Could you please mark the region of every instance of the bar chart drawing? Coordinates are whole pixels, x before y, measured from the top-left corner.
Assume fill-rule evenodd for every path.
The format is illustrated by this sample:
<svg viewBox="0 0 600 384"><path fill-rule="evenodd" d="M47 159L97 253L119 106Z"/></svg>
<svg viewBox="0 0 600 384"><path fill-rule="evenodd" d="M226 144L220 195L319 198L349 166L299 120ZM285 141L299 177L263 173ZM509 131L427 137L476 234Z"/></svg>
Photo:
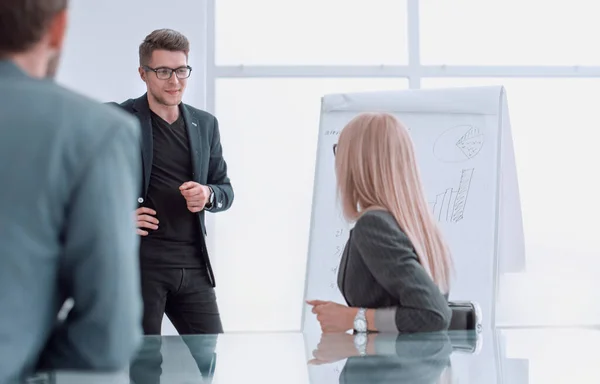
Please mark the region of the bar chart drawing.
<svg viewBox="0 0 600 384"><path fill-rule="evenodd" d="M457 188L447 188L444 192L437 194L434 201L429 203L433 211L434 217L440 222L456 223L460 221L464 218L464 215L474 170L473 168L472 168L462 170L460 180Z"/></svg>

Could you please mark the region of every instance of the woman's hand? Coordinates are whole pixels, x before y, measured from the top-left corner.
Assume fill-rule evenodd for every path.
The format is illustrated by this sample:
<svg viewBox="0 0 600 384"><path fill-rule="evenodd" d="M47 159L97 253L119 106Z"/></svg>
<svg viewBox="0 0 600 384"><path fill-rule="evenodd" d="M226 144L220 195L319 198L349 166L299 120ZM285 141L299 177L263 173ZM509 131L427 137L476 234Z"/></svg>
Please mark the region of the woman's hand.
<svg viewBox="0 0 600 384"><path fill-rule="evenodd" d="M344 305L329 301L311 300L306 302L313 306L312 313L316 314L322 330L322 332L345 332L351 329L353 329L354 319L358 311L358 308L351 308Z"/></svg>

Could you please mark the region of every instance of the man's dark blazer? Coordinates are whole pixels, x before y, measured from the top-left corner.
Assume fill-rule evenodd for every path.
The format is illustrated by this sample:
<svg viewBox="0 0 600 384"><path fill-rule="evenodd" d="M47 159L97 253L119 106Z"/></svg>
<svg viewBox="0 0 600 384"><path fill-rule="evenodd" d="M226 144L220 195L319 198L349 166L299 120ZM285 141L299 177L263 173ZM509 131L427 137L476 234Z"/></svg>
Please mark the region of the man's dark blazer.
<svg viewBox="0 0 600 384"><path fill-rule="evenodd" d="M230 180L227 174L227 165L224 159L217 119L212 114L181 103L180 108L188 134L192 167L192 181L212 187L214 194L214 205L207 211L215 213L226 210L233 204L234 194ZM143 174L140 198L138 200L139 206L143 208L146 198L150 179L153 160L153 141L151 115L147 95L147 93L136 99L129 99L120 104L114 103L107 103L121 108L137 117L141 124L141 138ZM204 236L200 236L202 243L202 251L213 287L216 285L204 237L207 233L205 222L205 209L197 213Z"/></svg>

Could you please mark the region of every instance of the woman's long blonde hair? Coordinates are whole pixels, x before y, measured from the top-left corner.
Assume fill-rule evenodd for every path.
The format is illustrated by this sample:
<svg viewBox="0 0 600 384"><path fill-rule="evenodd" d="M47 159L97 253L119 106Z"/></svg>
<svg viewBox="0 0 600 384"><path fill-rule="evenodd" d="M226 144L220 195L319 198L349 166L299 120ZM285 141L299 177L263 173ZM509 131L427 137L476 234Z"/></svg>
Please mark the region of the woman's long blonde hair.
<svg viewBox="0 0 600 384"><path fill-rule="evenodd" d="M356 221L364 211L375 209L384 209L390 212L412 243L421 264L441 291L445 293L449 292L452 267L451 255L425 198L411 138L407 130L393 115L385 113L362 113L350 121L344 128L340 134L336 150L335 166L339 193L345 218L350 221Z"/></svg>

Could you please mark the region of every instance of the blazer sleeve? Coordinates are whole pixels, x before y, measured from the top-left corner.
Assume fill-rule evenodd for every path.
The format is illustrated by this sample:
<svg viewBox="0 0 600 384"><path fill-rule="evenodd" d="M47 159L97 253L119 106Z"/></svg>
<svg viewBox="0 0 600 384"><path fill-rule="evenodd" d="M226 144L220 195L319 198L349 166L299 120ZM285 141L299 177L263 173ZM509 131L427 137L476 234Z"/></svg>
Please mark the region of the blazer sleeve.
<svg viewBox="0 0 600 384"><path fill-rule="evenodd" d="M375 326L379 332L428 332L446 330L449 326L452 313L447 301L442 293L419 262L408 237L400 228L392 216L387 213L373 211L365 213L357 222L353 232L353 242L367 267L379 284L390 294L398 299L400 305L392 308L375 308Z"/></svg>
<svg viewBox="0 0 600 384"><path fill-rule="evenodd" d="M213 132L210 150L210 159L207 184L214 192L214 202L212 207L208 211L213 212L217 212L226 210L230 208L234 199L234 192L229 178L227 174L227 165L223 155L223 151L220 138L220 134L218 120L214 117L213 124Z"/></svg>

